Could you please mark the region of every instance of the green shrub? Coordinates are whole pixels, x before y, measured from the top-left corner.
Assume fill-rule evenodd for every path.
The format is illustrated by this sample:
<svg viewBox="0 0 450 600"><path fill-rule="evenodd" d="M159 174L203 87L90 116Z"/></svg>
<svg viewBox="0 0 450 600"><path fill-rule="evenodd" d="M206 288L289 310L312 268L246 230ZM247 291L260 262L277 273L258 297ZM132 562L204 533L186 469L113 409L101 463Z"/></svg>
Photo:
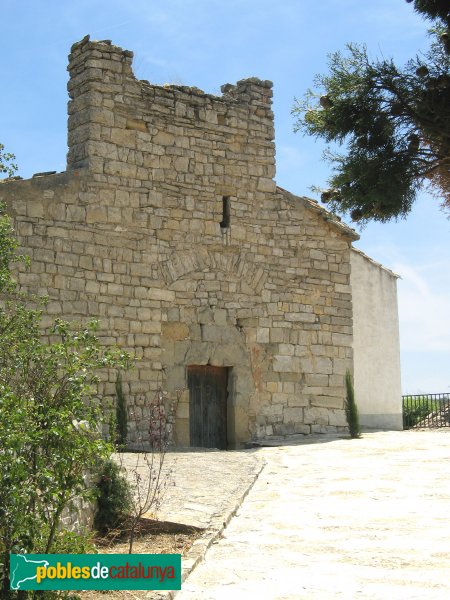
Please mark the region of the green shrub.
<svg viewBox="0 0 450 600"><path fill-rule="evenodd" d="M126 447L127 443L127 435L128 431L127 414L126 399L123 392L122 377L120 370L117 375L115 387L116 391L116 443L118 446L119 451L123 451Z"/></svg>
<svg viewBox="0 0 450 600"><path fill-rule="evenodd" d="M92 491L86 483L86 473L111 454L112 446L100 438L97 432L104 419L96 389L100 371L107 369L127 369L129 356L117 348L104 348L96 335L98 325L94 320L77 328L59 319L46 330L40 316L46 300L21 292L14 277L15 263L28 264L28 260L17 254L18 243L4 205L0 205L0 479L0 598L18 597L25 598L24 591L10 592L9 569L11 553L54 553L58 542L68 553L85 545L81 538L67 534L63 541L60 537L63 513L76 498L85 499L92 497Z"/></svg>
<svg viewBox="0 0 450 600"><path fill-rule="evenodd" d="M97 549L95 545L92 532L88 530L84 530L83 532L77 532L65 530L60 530L55 537L52 554L97 554Z"/></svg>
<svg viewBox="0 0 450 600"><path fill-rule="evenodd" d="M348 369L345 376L346 392L345 409L346 417L349 429L350 437L353 438L360 438L360 430L358 410L357 405L355 400L354 389L352 377Z"/></svg>
<svg viewBox="0 0 450 600"><path fill-rule="evenodd" d="M100 474L100 479L97 485L98 489L98 498L97 502L98 506L94 521L94 526L101 534L105 534L109 531L119 527L130 513L131 509L131 488L120 467L114 460L108 459L103 464Z"/></svg>

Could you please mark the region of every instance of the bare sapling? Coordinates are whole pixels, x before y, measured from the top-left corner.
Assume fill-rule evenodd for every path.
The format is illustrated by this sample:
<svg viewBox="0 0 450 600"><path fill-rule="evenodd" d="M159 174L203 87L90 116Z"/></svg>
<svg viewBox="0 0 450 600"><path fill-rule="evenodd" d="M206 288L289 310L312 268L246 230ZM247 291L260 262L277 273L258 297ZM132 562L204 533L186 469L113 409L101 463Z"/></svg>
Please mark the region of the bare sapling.
<svg viewBox="0 0 450 600"><path fill-rule="evenodd" d="M134 464L131 470L131 477L133 489L132 514L130 518L129 539L129 553L132 553L136 534L139 524L144 515L150 514L155 517L160 507L171 476L171 471L164 468L165 459L169 447L172 442L172 434L173 424L178 404L182 391L177 389L175 399L170 403L167 392L158 387L150 407L149 420L144 429L141 422L137 421L137 449ZM146 429L149 436L143 436ZM131 417L133 412L131 408Z"/></svg>

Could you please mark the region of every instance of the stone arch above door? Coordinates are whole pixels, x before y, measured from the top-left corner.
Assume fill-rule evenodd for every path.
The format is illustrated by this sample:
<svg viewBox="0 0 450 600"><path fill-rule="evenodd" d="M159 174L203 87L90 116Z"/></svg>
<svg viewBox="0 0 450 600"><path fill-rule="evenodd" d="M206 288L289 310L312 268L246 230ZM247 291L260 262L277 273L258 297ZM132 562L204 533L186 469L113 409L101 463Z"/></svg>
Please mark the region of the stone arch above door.
<svg viewBox="0 0 450 600"><path fill-rule="evenodd" d="M210 271L208 272L220 271L233 276L240 280L244 280L250 291L255 295L260 294L267 279L267 271L261 266L254 263L251 259L251 255L244 253L231 253L224 250L216 251L209 251L206 249L197 249L199 250L182 252L176 250L168 260L160 263L160 269L162 278L168 287L172 286L175 282L181 279L185 279L190 273Z"/></svg>

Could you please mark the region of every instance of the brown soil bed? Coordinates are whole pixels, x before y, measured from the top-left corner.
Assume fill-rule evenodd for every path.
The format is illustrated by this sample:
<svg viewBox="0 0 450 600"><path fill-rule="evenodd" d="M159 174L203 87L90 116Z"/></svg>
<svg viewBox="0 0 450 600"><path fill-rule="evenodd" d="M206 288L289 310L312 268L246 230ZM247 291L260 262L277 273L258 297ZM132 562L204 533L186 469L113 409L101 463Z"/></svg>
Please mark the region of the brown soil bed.
<svg viewBox="0 0 450 600"><path fill-rule="evenodd" d="M133 554L180 554L185 556L194 542L201 534L203 530L183 525L146 519L141 519L135 538L133 548ZM154 592L134 590L130 591L123 590L113 591L91 591L77 592L83 600L104 600L109 597L116 600L129 599L139 600L160 597L161 592ZM128 554L129 544L126 535L123 531L116 531L107 536L95 539L99 554L111 553L120 554Z"/></svg>

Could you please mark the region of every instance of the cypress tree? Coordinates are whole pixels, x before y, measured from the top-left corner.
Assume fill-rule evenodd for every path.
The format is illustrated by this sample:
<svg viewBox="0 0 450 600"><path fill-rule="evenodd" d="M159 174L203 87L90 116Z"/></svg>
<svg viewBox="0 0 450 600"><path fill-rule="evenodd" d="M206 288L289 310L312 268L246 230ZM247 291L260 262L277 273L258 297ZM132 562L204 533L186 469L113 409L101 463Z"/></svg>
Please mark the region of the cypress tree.
<svg viewBox="0 0 450 600"><path fill-rule="evenodd" d="M352 377L348 369L345 376L346 392L345 407L346 417L349 429L350 436L352 439L360 437L360 430L358 410L357 405L355 399L354 388L353 384Z"/></svg>

